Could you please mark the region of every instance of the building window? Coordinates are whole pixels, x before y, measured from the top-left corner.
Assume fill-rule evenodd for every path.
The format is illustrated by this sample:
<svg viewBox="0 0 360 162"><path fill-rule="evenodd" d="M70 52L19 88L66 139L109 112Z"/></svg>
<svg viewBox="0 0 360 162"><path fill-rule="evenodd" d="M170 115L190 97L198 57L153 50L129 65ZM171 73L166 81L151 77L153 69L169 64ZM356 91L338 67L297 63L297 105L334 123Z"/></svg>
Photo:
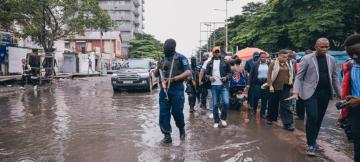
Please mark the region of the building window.
<svg viewBox="0 0 360 162"><path fill-rule="evenodd" d="M86 48L86 43L84 42L79 42L79 48L82 49L82 48Z"/></svg>
<svg viewBox="0 0 360 162"><path fill-rule="evenodd" d="M65 49L70 49L70 42L66 42L65 45Z"/></svg>

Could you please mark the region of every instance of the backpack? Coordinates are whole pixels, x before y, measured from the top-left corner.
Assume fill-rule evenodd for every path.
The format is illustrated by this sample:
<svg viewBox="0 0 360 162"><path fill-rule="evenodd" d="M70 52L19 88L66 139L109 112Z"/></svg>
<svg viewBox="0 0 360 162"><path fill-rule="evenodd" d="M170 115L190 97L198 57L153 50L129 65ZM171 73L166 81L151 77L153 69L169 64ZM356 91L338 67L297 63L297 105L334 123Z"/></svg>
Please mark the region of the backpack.
<svg viewBox="0 0 360 162"><path fill-rule="evenodd" d="M238 76L234 73L230 80L230 88L234 87L245 86L246 86L246 80L243 74L241 73L240 72L240 76Z"/></svg>

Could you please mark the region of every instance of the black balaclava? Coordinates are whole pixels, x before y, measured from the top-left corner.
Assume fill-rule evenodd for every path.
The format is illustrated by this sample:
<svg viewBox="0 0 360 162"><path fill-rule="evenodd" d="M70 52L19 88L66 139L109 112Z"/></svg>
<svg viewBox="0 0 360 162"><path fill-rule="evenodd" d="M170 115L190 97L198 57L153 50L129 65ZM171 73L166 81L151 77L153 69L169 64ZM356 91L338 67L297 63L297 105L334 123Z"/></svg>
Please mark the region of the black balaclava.
<svg viewBox="0 0 360 162"><path fill-rule="evenodd" d="M176 42L174 39L167 39L164 44L164 53L166 57L170 57L174 55L175 54Z"/></svg>

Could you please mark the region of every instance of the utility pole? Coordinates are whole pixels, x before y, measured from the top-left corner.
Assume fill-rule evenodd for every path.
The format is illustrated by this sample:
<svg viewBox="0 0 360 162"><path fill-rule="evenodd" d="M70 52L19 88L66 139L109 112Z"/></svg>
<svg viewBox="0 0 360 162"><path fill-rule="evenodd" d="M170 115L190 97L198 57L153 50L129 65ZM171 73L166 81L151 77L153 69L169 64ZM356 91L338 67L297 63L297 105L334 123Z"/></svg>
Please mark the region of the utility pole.
<svg viewBox="0 0 360 162"><path fill-rule="evenodd" d="M103 47L102 43L103 43L102 39L103 33L101 29L100 31L100 74L101 76L103 71L102 56L102 47L103 49L102 45Z"/></svg>
<svg viewBox="0 0 360 162"><path fill-rule="evenodd" d="M232 0L225 0L225 10L221 9L215 9L213 10L221 11L225 11L225 26L224 24L225 28L225 39L224 41L225 51L228 52L228 1L234 1Z"/></svg>
<svg viewBox="0 0 360 162"><path fill-rule="evenodd" d="M200 46L199 48L200 56L199 58L201 61L202 57L202 42L206 42L206 51L209 52L211 51L211 47L216 45L216 36L215 32L217 28L217 25L224 25L224 22L200 22L200 38L199 42ZM204 33L206 33L206 38L203 38L202 35ZM205 26L206 26L206 29L202 28ZM213 34L213 36L210 35Z"/></svg>
<svg viewBox="0 0 360 162"><path fill-rule="evenodd" d="M214 25L213 38L213 45L215 48L216 44L216 23L212 24Z"/></svg>
<svg viewBox="0 0 360 162"><path fill-rule="evenodd" d="M202 24L200 21L200 34L199 47L199 58L201 62L202 60L202 31L201 33L202 28Z"/></svg>
<svg viewBox="0 0 360 162"><path fill-rule="evenodd" d="M225 27L225 51L228 52L228 1L234 1L232 0L225 0L226 2L226 12Z"/></svg>

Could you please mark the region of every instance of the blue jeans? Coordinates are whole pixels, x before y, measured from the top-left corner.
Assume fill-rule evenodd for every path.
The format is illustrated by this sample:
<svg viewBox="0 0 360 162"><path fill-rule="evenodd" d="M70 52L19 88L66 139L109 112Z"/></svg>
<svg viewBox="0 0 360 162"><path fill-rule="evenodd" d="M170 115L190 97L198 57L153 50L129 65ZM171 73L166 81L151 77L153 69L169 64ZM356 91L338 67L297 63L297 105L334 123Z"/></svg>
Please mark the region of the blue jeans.
<svg viewBox="0 0 360 162"><path fill-rule="evenodd" d="M183 111L185 98L184 97L184 84L180 83L173 86L168 89L168 100L166 99L166 95L164 90L162 87L159 94L159 99L160 111L159 120L160 128L163 134L171 134L172 130L170 123L171 118L171 114L172 115L175 121L176 125L179 129L184 129L185 124Z"/></svg>
<svg viewBox="0 0 360 162"><path fill-rule="evenodd" d="M219 113L218 110L220 103L220 96L223 103L223 107L221 111L221 120L226 120L227 116L227 112L229 107L229 92L227 88L223 85L212 85L211 89L212 97L213 114L215 123L219 123L220 121Z"/></svg>

